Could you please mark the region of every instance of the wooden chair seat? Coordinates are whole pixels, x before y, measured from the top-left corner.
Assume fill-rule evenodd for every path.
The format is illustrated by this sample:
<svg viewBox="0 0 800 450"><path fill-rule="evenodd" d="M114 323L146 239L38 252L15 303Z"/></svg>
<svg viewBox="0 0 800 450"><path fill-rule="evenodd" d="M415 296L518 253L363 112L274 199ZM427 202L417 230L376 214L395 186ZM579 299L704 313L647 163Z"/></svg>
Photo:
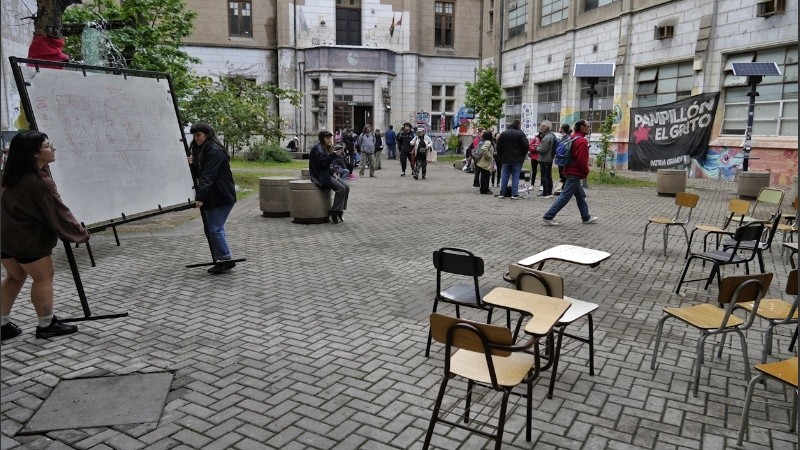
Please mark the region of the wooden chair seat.
<svg viewBox="0 0 800 450"><path fill-rule="evenodd" d="M674 217L669 217L657 216L648 218L644 230L642 242L642 251L644 251L647 234L649 226L653 224L665 226L662 232L663 238L663 254L666 255L668 241L669 227L678 226L682 229L688 247L690 240L689 235L686 229L686 225L691 221L692 213L697 204L699 199L699 195L683 192L677 192L675 199L675 204L677 207L677 211ZM686 214L681 213L685 208Z"/></svg>
<svg viewBox="0 0 800 450"><path fill-rule="evenodd" d="M660 224L664 225L669 224L685 224L688 222L684 221L680 221L673 219L675 218L661 217L651 217L647 219L647 220L652 223Z"/></svg>
<svg viewBox="0 0 800 450"><path fill-rule="evenodd" d="M701 231L715 233L733 233L729 231L717 226L709 225L705 225L699 224L701 225L695 225L695 229Z"/></svg>
<svg viewBox="0 0 800 450"><path fill-rule="evenodd" d="M689 324L697 328L709 330L719 328L725 315L725 310L709 304L700 304L687 307L679 308L668 307L663 309L664 312ZM731 315L728 320L726 327L737 327L745 322L736 316Z"/></svg>
<svg viewBox="0 0 800 450"><path fill-rule="evenodd" d="M492 358L498 385L508 387L519 385L535 364L534 355L521 352L515 352L506 357L493 355ZM484 353L460 349L451 356L450 363L450 369L452 373L485 384L491 384L491 378Z"/></svg>
<svg viewBox="0 0 800 450"><path fill-rule="evenodd" d="M569 324L591 313L600 307L598 304L575 299L568 297L563 298L571 302L571 306L558 321L557 325Z"/></svg>
<svg viewBox="0 0 800 450"><path fill-rule="evenodd" d="M763 299L760 303L757 313L758 316L769 320L775 320L786 319L791 311L792 307L792 304L780 299ZM749 311L752 311L753 305L753 301L739 304L740 307ZM796 310L791 319L798 319L798 313Z"/></svg>
<svg viewBox="0 0 800 450"><path fill-rule="evenodd" d="M794 357L789 359L775 362L755 365L756 369L776 379L793 386L796 388L798 387L798 357Z"/></svg>

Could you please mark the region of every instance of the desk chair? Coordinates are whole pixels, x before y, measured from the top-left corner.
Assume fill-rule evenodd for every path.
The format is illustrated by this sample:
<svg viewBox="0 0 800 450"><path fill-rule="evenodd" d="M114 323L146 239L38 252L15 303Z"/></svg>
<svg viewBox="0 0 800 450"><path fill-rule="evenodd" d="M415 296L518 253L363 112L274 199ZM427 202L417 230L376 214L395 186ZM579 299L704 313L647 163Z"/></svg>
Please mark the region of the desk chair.
<svg viewBox="0 0 800 450"><path fill-rule="evenodd" d="M593 319L592 314L599 306L598 304L579 300L564 296L564 281L562 277L554 274L531 269L524 268L515 278L515 285L517 290L540 294L565 299L571 301L571 305L554 327L558 329L558 337L555 350L551 356L553 360L553 364L550 383L547 397L552 400L556 374L558 370L558 365L563 335L582 342L589 344L589 359L590 375L594 376L594 353L593 330ZM565 328L583 317L587 318L589 327L588 338L581 337L565 333ZM521 324L521 318L514 335L516 340Z"/></svg>
<svg viewBox="0 0 800 450"><path fill-rule="evenodd" d="M705 290L708 288L712 280L716 274L719 287L721 287L721 276L720 274L722 266L744 264L747 274L749 274L749 262L755 258L757 246L750 246L750 255L740 255L739 250L743 243L750 241L755 241L761 238L764 228L764 224L760 222L751 222L739 227L734 231L734 245L728 250L717 250L708 252L696 253L692 253L686 261L685 266L678 284L676 288L676 293L680 295L680 289L683 283L697 281L706 280ZM713 264L712 270L707 279L704 278L685 280L689 267L694 259L698 259L705 262L709 262Z"/></svg>
<svg viewBox="0 0 800 450"><path fill-rule="evenodd" d="M764 225L766 229L758 239L750 241L741 242L738 248L739 251L754 250L758 258L759 268L762 273L765 272L763 257L762 252L771 248L774 237L778 229L778 225L781 217L781 211L779 210L771 219L770 223L765 223ZM735 246L736 244L735 240L730 238L723 241L723 249L726 250Z"/></svg>
<svg viewBox="0 0 800 450"><path fill-rule="evenodd" d="M487 311L487 323L491 322L493 306L482 301L483 297L489 292L490 288L480 286L479 279L484 273L484 263L482 258L475 256L472 252L462 249L445 247L433 252L433 264L437 271L436 280L436 293L432 312L437 312L439 302L447 303L455 305L456 311L456 317L460 318L460 306ZM442 276L445 273L472 278L472 283L459 283L451 286L446 289L442 290ZM429 332L425 353L425 357L429 357L432 337ZM510 329L510 311L507 311L507 324Z"/></svg>
<svg viewBox="0 0 800 450"><path fill-rule="evenodd" d="M495 450L501 449L509 395L516 386L526 383L526 441L531 442L532 400L532 383L538 375L539 354L537 350L533 355L522 351L531 347L539 338L534 336L526 345L514 346L510 329L492 325L468 321L433 313L430 317L430 328L432 337L445 345L444 376L434 406L432 415L423 446L424 450L429 448L436 422L440 422L477 433L495 440ZM502 394L497 430L494 434L468 427L472 390L476 384L486 385ZM463 418L464 424L440 417L440 410L448 381L457 376L467 379L467 389L466 404Z"/></svg>
<svg viewBox="0 0 800 450"><path fill-rule="evenodd" d="M738 199L730 199L727 210L728 214L725 218L721 227L710 225L699 224L695 226L690 235L688 242L685 258L688 258L691 252L691 245L695 232L700 231L705 232L703 240L703 252L707 251L707 240L709 235L715 235L716 241L716 245L715 249L719 249L719 235L731 235L732 231L728 230L728 226L732 223L735 216L741 218L747 214L750 208L750 202ZM737 225L741 226L743 222L739 221Z"/></svg>
<svg viewBox="0 0 800 450"><path fill-rule="evenodd" d="M798 321L798 269L790 271L787 281L785 292L788 295L794 297L794 302L787 302L781 299L763 299L755 313L756 316L768 321L768 325L765 331L765 338L761 361L762 363L766 363L768 354L771 354L773 333L775 326L790 324L796 325ZM754 305L752 301L738 304L738 307L746 310L749 312L753 312ZM795 341L794 335L788 351L792 351Z"/></svg>
<svg viewBox="0 0 800 450"><path fill-rule="evenodd" d="M737 441L737 446L741 446L745 432L748 427L749 412L755 387L763 379L768 378L776 380L792 388L792 404L790 420L790 432L796 431L798 400L798 356L790 359L764 364L758 364L754 367L761 373L751 379L748 385L745 402L743 409Z"/></svg>
<svg viewBox="0 0 800 450"><path fill-rule="evenodd" d="M675 203L678 207L675 216L671 218L667 217L653 217L647 218L648 222L645 227L642 244L642 252L644 250L648 227L652 224L664 225L663 236L663 252L666 256L669 228L673 226L679 226L683 230L687 244L689 243L689 237L685 227L691 219L692 212L696 206L699 199L699 195L682 192L677 192L675 199ZM687 212L685 218L682 214L683 208L686 208Z"/></svg>
<svg viewBox="0 0 800 450"><path fill-rule="evenodd" d="M759 221L768 222L781 208L784 197L784 191L776 188L766 187L760 190L755 202L753 203L750 212L743 217L735 216L733 220L743 222Z"/></svg>
<svg viewBox="0 0 800 450"><path fill-rule="evenodd" d="M693 369L694 375L694 382L693 395L697 398L700 372L704 357L704 344L707 337L715 335L721 335L724 341L725 334L734 332L739 336L746 370L745 379L750 380L750 370L747 345L743 331L749 329L754 321L755 314L747 314L747 319L743 320L733 314L737 304L744 302L753 302L753 308L758 309L760 301L768 290L773 274L765 274L730 276L722 279L718 301L725 309L709 304L700 304L684 307L664 307L665 316L657 323L656 338L651 361L651 369L655 370L657 355L664 324L668 318L675 318L699 330L701 335L696 345L696 357Z"/></svg>

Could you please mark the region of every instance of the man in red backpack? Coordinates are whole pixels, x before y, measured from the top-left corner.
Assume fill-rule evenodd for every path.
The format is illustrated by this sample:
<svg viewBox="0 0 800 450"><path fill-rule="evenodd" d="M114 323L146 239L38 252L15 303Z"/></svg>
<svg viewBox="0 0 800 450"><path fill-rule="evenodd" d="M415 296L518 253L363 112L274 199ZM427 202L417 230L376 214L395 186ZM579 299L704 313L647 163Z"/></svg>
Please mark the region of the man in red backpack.
<svg viewBox="0 0 800 450"><path fill-rule="evenodd" d="M585 136L590 133L590 124L584 120L579 120L575 125L572 137L573 141L571 145L571 158L563 170L566 180L561 193L542 218L545 225L556 226L560 224L553 219L558 213L570 200L574 196L576 200L583 224L593 224L597 222L598 218L590 215L588 206L585 200L586 195L581 185L581 180L589 176L589 158L588 141Z"/></svg>

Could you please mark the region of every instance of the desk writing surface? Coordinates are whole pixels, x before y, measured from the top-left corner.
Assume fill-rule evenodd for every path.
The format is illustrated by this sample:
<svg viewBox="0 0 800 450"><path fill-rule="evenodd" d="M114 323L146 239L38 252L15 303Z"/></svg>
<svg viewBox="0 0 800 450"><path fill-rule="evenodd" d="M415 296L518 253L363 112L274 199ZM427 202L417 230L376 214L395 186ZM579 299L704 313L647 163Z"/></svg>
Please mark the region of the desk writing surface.
<svg viewBox="0 0 800 450"><path fill-rule="evenodd" d="M798 243L788 242L786 242L782 244L784 246L795 251L799 250L798 249Z"/></svg>
<svg viewBox="0 0 800 450"><path fill-rule="evenodd" d="M483 298L486 303L511 309L532 315L532 317L525 326L525 333L539 335L547 334L569 308L572 303L568 300L501 287L496 287Z"/></svg>
<svg viewBox="0 0 800 450"><path fill-rule="evenodd" d="M577 264L591 266L595 265L610 257L610 253L578 246L570 245L559 245L518 261L518 265L531 266L549 259L555 259Z"/></svg>

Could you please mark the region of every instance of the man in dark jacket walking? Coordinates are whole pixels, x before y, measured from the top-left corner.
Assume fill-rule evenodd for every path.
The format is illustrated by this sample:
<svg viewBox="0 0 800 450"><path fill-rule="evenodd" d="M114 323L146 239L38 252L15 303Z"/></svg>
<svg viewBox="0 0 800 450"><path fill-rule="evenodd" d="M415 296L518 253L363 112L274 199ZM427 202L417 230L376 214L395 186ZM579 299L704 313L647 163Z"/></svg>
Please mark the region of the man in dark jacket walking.
<svg viewBox="0 0 800 450"><path fill-rule="evenodd" d="M585 198L586 196L580 181L589 175L589 158L588 142L585 136L590 133L590 124L583 119L575 123L575 131L571 137L572 141L570 162L563 169L566 180L561 193L543 217L543 221L545 225L555 226L560 224L553 220L556 215L570 200L574 196L576 200L583 224L595 224L599 218L591 216Z"/></svg>
<svg viewBox="0 0 800 450"><path fill-rule="evenodd" d="M526 157L528 150L528 140L524 132L520 130L520 120L515 119L509 127L500 136L497 145L497 153L502 162L501 188L498 197L502 199L505 196L509 177L511 177L511 199L519 199L518 193L519 179L523 163Z"/></svg>
<svg viewBox="0 0 800 450"><path fill-rule="evenodd" d="M401 170L402 170L401 176L406 176L406 171L407 161L410 161L411 169L413 171L415 167L415 161L410 157L413 150L411 143L415 136L411 128L411 124L406 122L403 127L403 129L400 134L396 138L400 155Z"/></svg>

